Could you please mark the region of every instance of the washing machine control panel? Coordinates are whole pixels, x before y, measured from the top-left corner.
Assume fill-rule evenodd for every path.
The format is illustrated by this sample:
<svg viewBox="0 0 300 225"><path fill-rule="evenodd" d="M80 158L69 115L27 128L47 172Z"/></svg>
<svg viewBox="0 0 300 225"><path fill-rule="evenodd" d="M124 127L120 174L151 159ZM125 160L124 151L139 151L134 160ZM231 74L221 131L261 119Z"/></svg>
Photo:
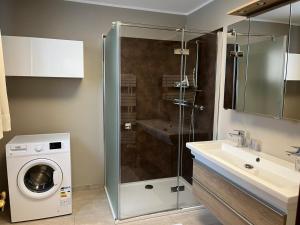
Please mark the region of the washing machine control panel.
<svg viewBox="0 0 300 225"><path fill-rule="evenodd" d="M21 144L19 145L13 145L10 147L10 151L14 152L21 151L27 151L27 145L25 144Z"/></svg>
<svg viewBox="0 0 300 225"><path fill-rule="evenodd" d="M36 145L34 148L34 149L36 152L40 152L43 151L43 146L41 145Z"/></svg>
<svg viewBox="0 0 300 225"><path fill-rule="evenodd" d="M49 142L33 143L19 144L15 144L7 145L7 155L10 156L32 155L43 154L48 154L64 152L68 151L69 147L68 143L57 141L54 142Z"/></svg>
<svg viewBox="0 0 300 225"><path fill-rule="evenodd" d="M62 142L53 142L49 143L49 149L52 150L62 149Z"/></svg>

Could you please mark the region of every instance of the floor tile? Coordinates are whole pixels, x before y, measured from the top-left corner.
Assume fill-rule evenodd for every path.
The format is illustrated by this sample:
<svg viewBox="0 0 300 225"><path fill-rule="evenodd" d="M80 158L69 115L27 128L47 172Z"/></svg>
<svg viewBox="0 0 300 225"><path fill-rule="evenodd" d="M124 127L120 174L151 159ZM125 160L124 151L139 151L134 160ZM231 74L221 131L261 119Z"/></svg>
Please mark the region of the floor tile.
<svg viewBox="0 0 300 225"><path fill-rule="evenodd" d="M75 225L114 225L114 221L111 216L100 216L93 214L87 214L85 215L75 216Z"/></svg>
<svg viewBox="0 0 300 225"><path fill-rule="evenodd" d="M66 215L68 216L63 216L52 218L45 219L32 221L26 222L18 223L16 224L29 225L51 225L55 224L56 225L74 225L74 216L72 215Z"/></svg>
<svg viewBox="0 0 300 225"><path fill-rule="evenodd" d="M193 212L180 213L175 215L171 215L171 220L172 218L173 223L177 224L190 225L221 225L221 224L207 209L203 208L203 209L193 211Z"/></svg>
<svg viewBox="0 0 300 225"><path fill-rule="evenodd" d="M17 225L114 225L114 222L104 190L99 189L93 190L89 189L87 190L79 190L74 192L73 197L73 214L71 215L64 216L33 221L17 223ZM169 215L147 219L125 223L121 224L128 225L176 225L174 224L183 225L222 225L217 220L207 209L203 208L203 209L187 212ZM11 224L9 216L7 212L3 214L0 213L0 225L7 225Z"/></svg>

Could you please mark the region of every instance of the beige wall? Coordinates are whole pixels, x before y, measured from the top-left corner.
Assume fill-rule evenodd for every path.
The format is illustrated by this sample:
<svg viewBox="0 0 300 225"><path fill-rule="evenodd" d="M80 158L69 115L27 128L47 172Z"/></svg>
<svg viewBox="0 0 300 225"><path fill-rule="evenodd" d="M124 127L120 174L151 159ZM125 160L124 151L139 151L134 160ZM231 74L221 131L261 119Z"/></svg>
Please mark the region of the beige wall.
<svg viewBox="0 0 300 225"><path fill-rule="evenodd" d="M188 16L187 17L187 26L192 28L196 28L204 30L215 30L227 25L240 21L244 17L232 16L227 15L227 12L231 11L231 10L244 4L251 1L252 0L216 0L211 3L205 6L204 7Z"/></svg>
<svg viewBox="0 0 300 225"><path fill-rule="evenodd" d="M107 32L111 26L111 22L119 20L162 25L177 26L184 26L186 17L180 16L116 8L67 2L60 0L0 0L0 25L3 35L11 35L80 40L84 40L85 72L85 79L27 78L8 78L7 82L12 122L12 130L0 143L0 188L6 188L5 143L16 134L27 134L57 132L71 132L73 182L73 186L78 186L98 184L103 185L103 175L104 169L103 154L102 103L101 34Z"/></svg>
<svg viewBox="0 0 300 225"><path fill-rule="evenodd" d="M81 40L84 40L85 68L85 76L84 80L72 79L38 78L8 78L7 83L11 111L13 131L0 141L0 189L6 186L5 143L13 136L17 134L27 134L53 132L71 132L73 180L74 186L97 184L103 185L103 157L102 104L101 41L101 34L107 32L111 26L111 22L116 20L174 26L180 26L186 23L190 27L208 30L214 30L241 20L241 18L226 15L227 11L244 3L249 0L237 0L215 1L189 16L188 17L124 9L67 2L60 0L0 0L0 27L4 35L12 35ZM221 109L220 111L219 138L226 138L228 132L235 128L240 128L249 130L253 137L263 140L263 150L272 154L288 159L284 151L289 150L288 145L300 145L300 123L270 119Z"/></svg>
<svg viewBox="0 0 300 225"><path fill-rule="evenodd" d="M218 138L221 139L229 138L228 133L235 129L242 129L248 131L252 137L262 141L262 149L263 151L287 160L293 160L288 157L285 151L292 150L289 146L293 145L300 146L300 122L280 120L236 112L231 110L223 110L224 86L225 73L224 70L225 66L223 62L221 76L221 88L219 121L218 134ZM246 0L228 0L224 1L216 1L208 5L187 17L187 25L189 26L213 30L239 21L244 18L234 17L226 15L227 12L233 8L238 6L242 3L248 2Z"/></svg>

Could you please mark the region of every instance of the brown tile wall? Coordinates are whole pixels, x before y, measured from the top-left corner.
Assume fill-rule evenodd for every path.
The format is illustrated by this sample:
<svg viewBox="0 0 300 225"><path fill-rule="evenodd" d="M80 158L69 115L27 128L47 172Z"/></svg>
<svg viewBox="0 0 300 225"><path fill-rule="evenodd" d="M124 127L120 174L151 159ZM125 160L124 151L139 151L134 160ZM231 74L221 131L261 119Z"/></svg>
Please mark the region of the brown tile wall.
<svg viewBox="0 0 300 225"><path fill-rule="evenodd" d="M179 99L179 89L162 87L163 75L180 75L180 55L174 55L174 48L180 48L181 43L176 41L153 40L149 39L128 38L123 37L121 40L121 74L131 74L136 76L136 87L133 89L136 97L136 106L132 108L122 107L122 113L132 110L136 115L136 120L150 120L159 119L167 122L173 126L178 126L178 106L169 101L163 99L166 92L178 93ZM121 183L168 177L172 177L177 175L178 139L177 133L170 136L171 143L168 143L151 135L137 122L132 130L136 132L135 143L128 144L126 141L122 141L121 148ZM196 125L197 133L196 140L209 140L212 138L214 110L214 105L216 54L216 35L199 37L200 44L199 59L199 89L204 91L196 97L196 104L200 104L206 106L204 111L195 111ZM192 157L189 150L184 148L182 155L182 174L187 180L191 182L192 170ZM187 74L191 76L195 63L196 57L195 44L195 40L191 40L187 46L190 50L190 54L187 59ZM185 107L185 127L189 128L191 109ZM187 133L184 137L184 143L190 139ZM122 124L122 135L127 132ZM126 88L122 87L122 93L126 93Z"/></svg>

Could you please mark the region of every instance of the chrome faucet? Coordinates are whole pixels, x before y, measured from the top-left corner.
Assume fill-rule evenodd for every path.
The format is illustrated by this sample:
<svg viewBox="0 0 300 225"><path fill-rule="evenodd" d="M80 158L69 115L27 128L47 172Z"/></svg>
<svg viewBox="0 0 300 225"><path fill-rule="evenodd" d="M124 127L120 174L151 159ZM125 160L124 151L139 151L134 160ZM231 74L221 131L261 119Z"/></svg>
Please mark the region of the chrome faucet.
<svg viewBox="0 0 300 225"><path fill-rule="evenodd" d="M238 133L229 133L230 136L237 136L238 138L237 148L238 147L247 147L246 140L246 132L242 130L233 130L237 132Z"/></svg>
<svg viewBox="0 0 300 225"><path fill-rule="evenodd" d="M300 172L300 147L294 146L290 146L295 149L297 150L295 152L289 151L287 151L288 155L290 156L292 156L290 155L295 156L295 170Z"/></svg>

